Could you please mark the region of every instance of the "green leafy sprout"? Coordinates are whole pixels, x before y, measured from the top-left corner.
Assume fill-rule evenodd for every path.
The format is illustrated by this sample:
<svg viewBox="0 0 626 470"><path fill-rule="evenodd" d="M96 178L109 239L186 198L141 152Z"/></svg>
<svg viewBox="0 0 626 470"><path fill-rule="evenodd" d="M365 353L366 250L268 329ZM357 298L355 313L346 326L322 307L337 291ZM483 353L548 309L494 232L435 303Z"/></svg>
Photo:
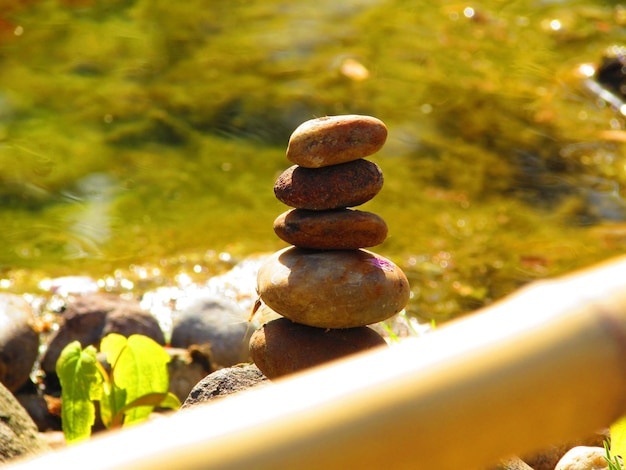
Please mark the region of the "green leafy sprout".
<svg viewBox="0 0 626 470"><path fill-rule="evenodd" d="M624 416L610 426L610 441L605 440L604 443L606 454L605 458L608 464L609 470L623 470L624 467L619 458L626 455L626 416Z"/></svg>
<svg viewBox="0 0 626 470"><path fill-rule="evenodd" d="M605 453L605 457L604 457L607 462L609 470L623 470L623 468L618 457L613 455L610 446L610 441L605 439L604 444Z"/></svg>
<svg viewBox="0 0 626 470"><path fill-rule="evenodd" d="M61 384L62 409L61 414L63 432L68 443L73 443L89 438L96 416L96 403L98 403L102 422L108 430L144 421L156 407L175 409L180 408L180 400L169 391L169 379L167 367L170 358L164 348L150 338L142 335L132 335L127 338L114 332L101 339L100 351L106 354L106 360L110 367L110 373L97 359L97 349L90 345L83 349L79 341L73 341L63 349L56 364L56 371Z"/></svg>

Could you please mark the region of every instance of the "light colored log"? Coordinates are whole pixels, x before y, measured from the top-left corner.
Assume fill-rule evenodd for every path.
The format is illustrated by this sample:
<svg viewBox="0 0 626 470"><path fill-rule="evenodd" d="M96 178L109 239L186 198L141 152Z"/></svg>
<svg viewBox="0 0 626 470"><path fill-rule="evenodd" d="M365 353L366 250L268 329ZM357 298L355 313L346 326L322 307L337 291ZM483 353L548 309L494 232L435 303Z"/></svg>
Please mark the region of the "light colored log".
<svg viewBox="0 0 626 470"><path fill-rule="evenodd" d="M113 432L58 452L6 468L24 470L47 468L131 470L184 469L340 469L374 468L447 469L482 469L505 455L527 454L551 444L582 437L608 425L626 412L626 258L621 258L590 270L551 281L534 283L509 298L468 317L452 322L425 336L288 378L270 386L122 431Z"/></svg>

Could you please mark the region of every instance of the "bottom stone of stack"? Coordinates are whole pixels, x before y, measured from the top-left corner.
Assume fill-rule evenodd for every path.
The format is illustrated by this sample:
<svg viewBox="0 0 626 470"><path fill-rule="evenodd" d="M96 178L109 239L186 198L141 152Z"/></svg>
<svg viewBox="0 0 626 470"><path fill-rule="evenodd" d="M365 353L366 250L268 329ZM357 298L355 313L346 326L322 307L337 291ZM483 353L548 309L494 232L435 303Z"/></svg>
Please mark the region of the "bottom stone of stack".
<svg viewBox="0 0 626 470"><path fill-rule="evenodd" d="M254 362L267 378L274 379L303 370L353 354L377 347L386 346L386 342L380 335L370 328L366 327L360 327L344 329L327 329L307 326L293 322L286 318L280 318L267 323L253 333L250 342L250 354Z"/></svg>

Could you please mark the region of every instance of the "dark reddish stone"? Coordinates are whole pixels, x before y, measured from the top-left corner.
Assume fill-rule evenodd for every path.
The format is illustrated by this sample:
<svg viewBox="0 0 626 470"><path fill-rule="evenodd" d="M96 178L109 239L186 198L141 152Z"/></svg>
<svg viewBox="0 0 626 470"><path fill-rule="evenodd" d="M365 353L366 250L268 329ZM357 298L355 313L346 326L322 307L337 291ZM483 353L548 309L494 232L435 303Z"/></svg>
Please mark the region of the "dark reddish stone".
<svg viewBox="0 0 626 470"><path fill-rule="evenodd" d="M324 211L312 211L301 209L293 209L278 216L274 222L274 230L278 237L290 244L304 248L321 249L355 249L376 246L385 240L388 231L387 226L383 219L374 213L347 209L340 209Z"/></svg>
<svg viewBox="0 0 626 470"><path fill-rule="evenodd" d="M289 206L302 209L317 210L324 210L357 206L370 200L380 191L383 185L383 174L380 168L375 163L362 159L351 162L317 169L312 169L294 165L283 172L276 181L274 187L274 192L278 200Z"/></svg>
<svg viewBox="0 0 626 470"><path fill-rule="evenodd" d="M373 330L367 327L361 327L345 329L329 329L317 328L295 323L285 318L280 318L267 323L256 331L252 336L250 343L250 354L258 368L262 371L265 376L272 379L300 371L353 354L368 350L377 347L386 346L385 340Z"/></svg>

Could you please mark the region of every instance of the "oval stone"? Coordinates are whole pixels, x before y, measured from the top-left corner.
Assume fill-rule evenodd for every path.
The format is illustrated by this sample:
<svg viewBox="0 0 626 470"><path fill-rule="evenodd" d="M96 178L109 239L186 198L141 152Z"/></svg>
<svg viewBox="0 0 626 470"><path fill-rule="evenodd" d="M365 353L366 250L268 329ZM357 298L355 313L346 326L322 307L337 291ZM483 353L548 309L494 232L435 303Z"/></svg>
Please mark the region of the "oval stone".
<svg viewBox="0 0 626 470"><path fill-rule="evenodd" d="M311 250L295 247L290 247L279 251L270 256L259 269L257 280L257 291L262 300L274 311L298 323L323 328L348 328L367 325L387 319L404 308L408 300L410 292L408 280L402 270L392 262L381 256L363 249L322 251Z"/></svg>
<svg viewBox="0 0 626 470"><path fill-rule="evenodd" d="M354 161L317 169L306 168L294 165L284 171L277 179L274 186L274 192L277 199L289 206L302 209L317 210L322 210L356 206L365 203L374 197L381 189L383 185L383 174L379 166L372 162L362 159Z"/></svg>
<svg viewBox="0 0 626 470"><path fill-rule="evenodd" d="M19 295L7 293L0 293L0 382L14 393L27 383L34 364L37 358L39 349L39 334L35 327L36 317L30 304Z"/></svg>
<svg viewBox="0 0 626 470"><path fill-rule="evenodd" d="M387 135L387 128L381 120L370 116L354 115L341 115L337 116L328 116L310 120L305 122L295 129L289 140L287 152L287 158L298 165L309 168L317 168L346 162L369 156L380 150L386 141Z"/></svg>
<svg viewBox="0 0 626 470"><path fill-rule="evenodd" d="M317 328L295 323L285 318L280 318L267 323L253 333L250 342L250 355L255 364L267 378L272 379L294 373L344 357L378 347L386 346L386 342L380 335L370 328L364 327L341 329L329 329Z"/></svg>
<svg viewBox="0 0 626 470"><path fill-rule="evenodd" d="M387 235L388 229L384 220L379 216L370 212L346 209L340 209L324 211L312 211L301 209L293 209L280 215L275 219L273 228L278 237L290 244L303 248L320 249L355 249L375 246L383 242Z"/></svg>

